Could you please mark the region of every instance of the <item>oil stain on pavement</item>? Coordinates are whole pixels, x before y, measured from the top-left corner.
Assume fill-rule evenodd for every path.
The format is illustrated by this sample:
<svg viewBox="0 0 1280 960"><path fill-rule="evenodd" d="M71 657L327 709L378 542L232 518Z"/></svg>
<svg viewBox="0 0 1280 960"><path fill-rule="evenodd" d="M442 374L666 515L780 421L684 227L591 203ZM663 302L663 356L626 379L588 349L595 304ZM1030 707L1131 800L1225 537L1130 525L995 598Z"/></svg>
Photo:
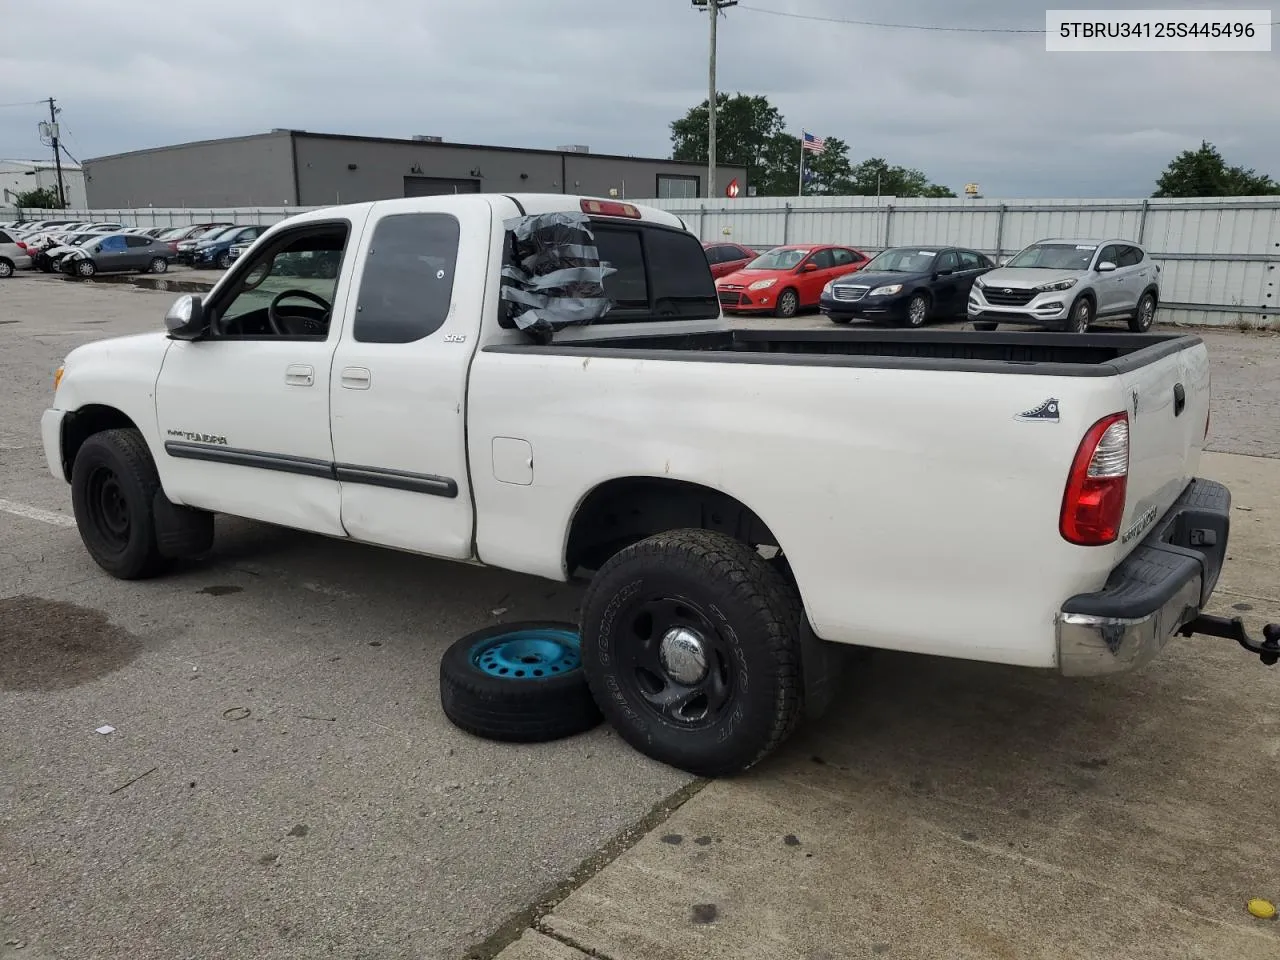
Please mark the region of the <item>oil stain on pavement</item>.
<svg viewBox="0 0 1280 960"><path fill-rule="evenodd" d="M49 691L73 688L113 673L132 662L143 650L143 640L110 622L103 613L67 602L30 596L18 596L0 600L0 691Z"/></svg>

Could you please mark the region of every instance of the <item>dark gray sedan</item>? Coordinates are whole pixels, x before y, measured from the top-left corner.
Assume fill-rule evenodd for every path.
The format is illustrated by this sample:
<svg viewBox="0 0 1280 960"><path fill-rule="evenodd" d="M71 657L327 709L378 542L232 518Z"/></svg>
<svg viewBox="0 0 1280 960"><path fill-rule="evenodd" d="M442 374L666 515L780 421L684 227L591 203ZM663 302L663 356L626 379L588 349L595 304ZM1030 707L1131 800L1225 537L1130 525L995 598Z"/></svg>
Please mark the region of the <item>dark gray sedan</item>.
<svg viewBox="0 0 1280 960"><path fill-rule="evenodd" d="M99 240L87 243L63 257L59 265L62 272L71 276L92 277L99 273L136 271L141 272L163 273L167 271L171 250L168 244L151 237L137 234L117 234L106 235Z"/></svg>

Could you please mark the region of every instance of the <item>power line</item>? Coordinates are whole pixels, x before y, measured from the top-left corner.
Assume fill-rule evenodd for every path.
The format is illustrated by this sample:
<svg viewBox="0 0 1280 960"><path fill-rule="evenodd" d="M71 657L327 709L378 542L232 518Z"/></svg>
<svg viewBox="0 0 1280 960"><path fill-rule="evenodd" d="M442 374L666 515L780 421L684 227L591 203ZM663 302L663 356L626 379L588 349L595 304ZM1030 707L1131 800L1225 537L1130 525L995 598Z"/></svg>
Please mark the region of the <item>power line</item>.
<svg viewBox="0 0 1280 960"><path fill-rule="evenodd" d="M14 102L8 103L0 103L0 108L6 108L41 105L45 104L48 101L42 100L35 101Z"/></svg>
<svg viewBox="0 0 1280 960"><path fill-rule="evenodd" d="M944 25L898 23L844 18L766 9L744 4L740 4L738 9L755 13L785 18L815 22L888 29L959 33L992 34L1043 35L1048 31L1042 28L969 27ZM1270 26L1280 25L1280 21L1271 21Z"/></svg>

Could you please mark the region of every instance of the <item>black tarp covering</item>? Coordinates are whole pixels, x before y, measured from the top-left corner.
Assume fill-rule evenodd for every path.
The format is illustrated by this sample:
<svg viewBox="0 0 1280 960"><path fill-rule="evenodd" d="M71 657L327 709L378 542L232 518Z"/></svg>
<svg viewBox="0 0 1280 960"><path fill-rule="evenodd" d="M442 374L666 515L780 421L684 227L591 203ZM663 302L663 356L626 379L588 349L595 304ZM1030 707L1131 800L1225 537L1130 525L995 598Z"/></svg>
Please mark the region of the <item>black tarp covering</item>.
<svg viewBox="0 0 1280 960"><path fill-rule="evenodd" d="M604 278L617 271L600 261L589 219L585 214L557 212L516 218L505 222L509 237L509 256L502 275L502 296L509 316L519 328L539 342L548 342L555 330L563 327L589 323L606 315L613 305L603 287Z"/></svg>

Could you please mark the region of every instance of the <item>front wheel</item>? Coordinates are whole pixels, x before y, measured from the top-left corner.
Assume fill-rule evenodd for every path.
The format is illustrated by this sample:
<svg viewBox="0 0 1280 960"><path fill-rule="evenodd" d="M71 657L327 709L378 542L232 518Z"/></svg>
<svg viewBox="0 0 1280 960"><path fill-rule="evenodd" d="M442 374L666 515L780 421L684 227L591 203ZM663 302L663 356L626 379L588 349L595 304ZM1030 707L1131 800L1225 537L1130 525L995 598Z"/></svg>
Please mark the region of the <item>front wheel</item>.
<svg viewBox="0 0 1280 960"><path fill-rule="evenodd" d="M141 579L160 573L165 563L157 543L153 507L160 484L155 464L141 434L136 429L114 429L95 434L85 441L76 455L71 478L73 510L82 541L93 560L113 577L126 580Z"/></svg>
<svg viewBox="0 0 1280 960"><path fill-rule="evenodd" d="M797 292L792 289L787 289L780 294L776 302L775 315L780 318L793 318L799 311L800 304Z"/></svg>
<svg viewBox="0 0 1280 960"><path fill-rule="evenodd" d="M724 776L742 772L766 757L792 732L804 711L800 667L801 604L793 587L750 546L713 531L687 529L663 533L627 547L604 564L594 578L582 603L582 659L593 695L608 720L633 747L656 760L700 776Z"/></svg>
<svg viewBox="0 0 1280 960"><path fill-rule="evenodd" d="M87 278L93 277L97 271L96 266L93 261L87 259L78 261L75 268L76 272L80 277Z"/></svg>
<svg viewBox="0 0 1280 960"><path fill-rule="evenodd" d="M995 331L999 325L997 322L985 321L973 321L972 325L975 331L988 332Z"/></svg>
<svg viewBox="0 0 1280 960"><path fill-rule="evenodd" d="M226 270L230 268L232 261L229 253L225 253L217 258L217 267L222 270Z"/></svg>
<svg viewBox="0 0 1280 960"><path fill-rule="evenodd" d="M930 302L928 296L923 293L916 293L909 300L906 313L908 326L912 328L922 328L928 321Z"/></svg>
<svg viewBox="0 0 1280 960"><path fill-rule="evenodd" d="M1093 303L1088 297L1082 296L1074 303L1064 326L1065 332L1087 333L1093 319Z"/></svg>
<svg viewBox="0 0 1280 960"><path fill-rule="evenodd" d="M1156 311L1156 297L1151 293L1147 291L1140 300L1134 317L1129 320L1129 327L1132 332L1148 332L1153 324Z"/></svg>
<svg viewBox="0 0 1280 960"><path fill-rule="evenodd" d="M832 322L838 324L846 325L851 323L853 317L847 316L829 315L828 318Z"/></svg>

